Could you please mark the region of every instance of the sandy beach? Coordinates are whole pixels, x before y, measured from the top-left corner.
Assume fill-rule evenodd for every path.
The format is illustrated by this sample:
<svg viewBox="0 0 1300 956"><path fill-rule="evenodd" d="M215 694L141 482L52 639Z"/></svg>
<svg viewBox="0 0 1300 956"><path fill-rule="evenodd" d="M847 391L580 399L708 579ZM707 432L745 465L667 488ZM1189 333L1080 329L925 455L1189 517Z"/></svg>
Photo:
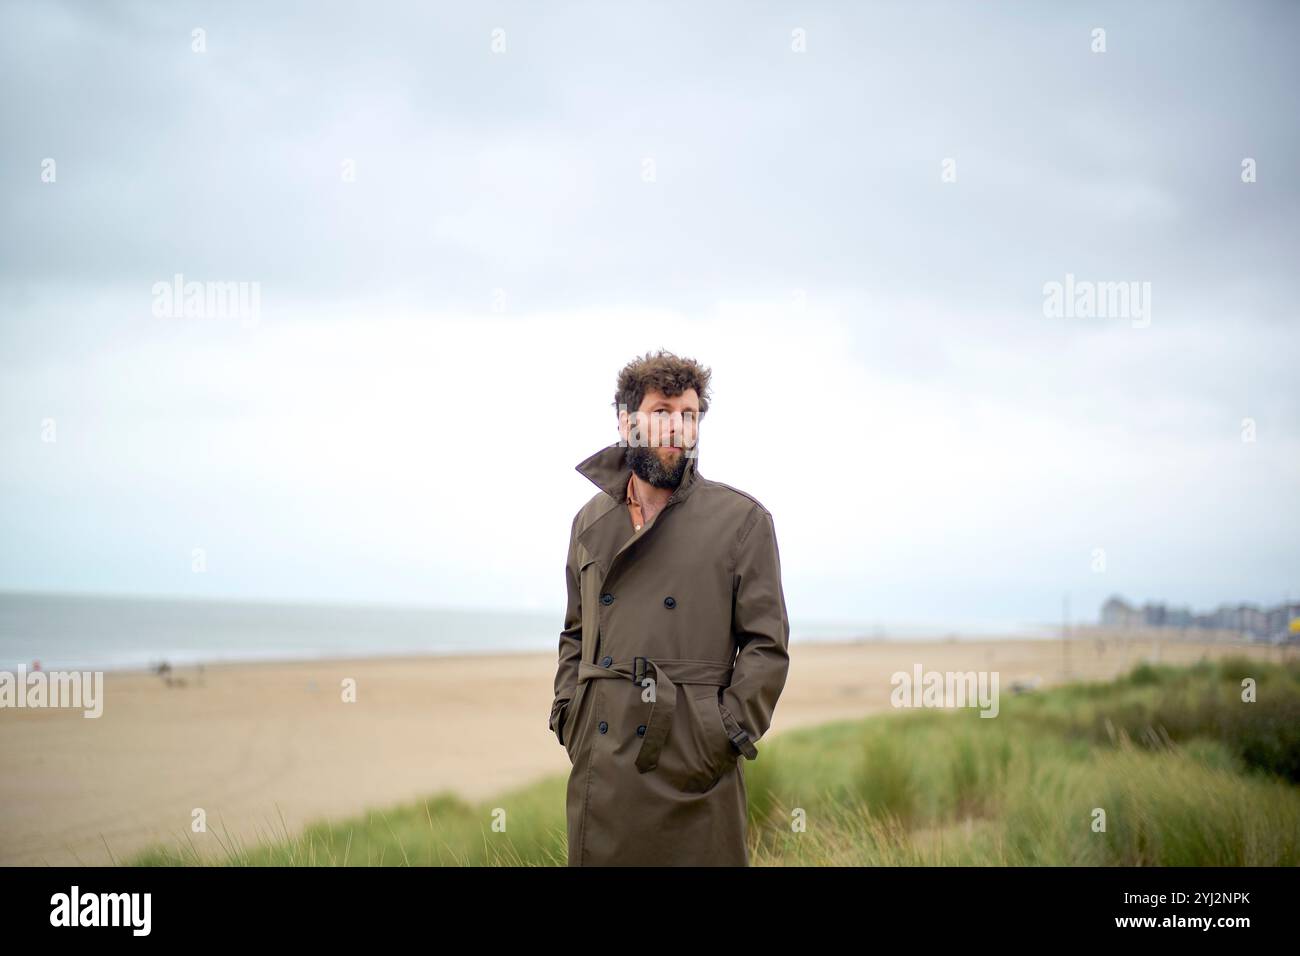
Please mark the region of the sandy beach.
<svg viewBox="0 0 1300 956"><path fill-rule="evenodd" d="M107 673L103 716L86 720L79 709L0 710L0 865L101 865L123 860L150 843L191 839L199 849L219 855L222 828L244 840L298 829L318 819L335 819L448 790L474 800L568 770L567 756L547 727L555 665L554 654L215 665L175 670L171 686L152 672ZM919 664L926 670L998 670L1003 694L1017 678L1056 684L1065 676L1099 679L1116 676L1144 658L1177 664L1238 653L1281 661L1283 650L1273 647L1092 636L1069 641L1017 640L792 643L790 676L767 739L801 726L889 710L890 674ZM194 808L207 811L208 834L189 833ZM356 681L356 702L342 701L341 684L350 677Z"/></svg>

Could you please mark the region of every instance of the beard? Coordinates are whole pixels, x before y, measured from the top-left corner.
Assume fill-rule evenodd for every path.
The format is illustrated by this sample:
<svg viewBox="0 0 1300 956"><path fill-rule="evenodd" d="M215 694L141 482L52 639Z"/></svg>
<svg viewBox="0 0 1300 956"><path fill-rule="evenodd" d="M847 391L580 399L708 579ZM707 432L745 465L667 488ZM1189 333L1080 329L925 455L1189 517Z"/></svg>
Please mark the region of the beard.
<svg viewBox="0 0 1300 956"><path fill-rule="evenodd" d="M679 485L687 465L688 459L684 449L680 450L675 466L666 466L658 456L654 448L646 445L628 445L625 450L625 460L636 474L653 487L662 488L674 488Z"/></svg>

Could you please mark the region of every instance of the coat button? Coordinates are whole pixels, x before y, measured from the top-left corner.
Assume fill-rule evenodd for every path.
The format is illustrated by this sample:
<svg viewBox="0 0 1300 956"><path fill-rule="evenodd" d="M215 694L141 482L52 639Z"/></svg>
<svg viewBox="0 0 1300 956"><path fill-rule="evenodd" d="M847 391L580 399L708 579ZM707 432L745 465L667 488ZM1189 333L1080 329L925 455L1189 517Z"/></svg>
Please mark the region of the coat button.
<svg viewBox="0 0 1300 956"><path fill-rule="evenodd" d="M644 736L646 729L646 725L639 725L637 728L637 732L638 736Z"/></svg>
<svg viewBox="0 0 1300 956"><path fill-rule="evenodd" d="M613 660L611 656L606 656L601 660L602 666L607 668L612 666Z"/></svg>
<svg viewBox="0 0 1300 956"><path fill-rule="evenodd" d="M671 609L675 607L676 603L675 598L671 596L667 596L664 600L664 604L666 608Z"/></svg>
<svg viewBox="0 0 1300 956"><path fill-rule="evenodd" d="M603 720L598 725L600 734L605 734L608 729L608 723Z"/></svg>
<svg viewBox="0 0 1300 956"><path fill-rule="evenodd" d="M614 598L612 594L608 592L601 594L600 600L602 604L607 606L613 603Z"/></svg>

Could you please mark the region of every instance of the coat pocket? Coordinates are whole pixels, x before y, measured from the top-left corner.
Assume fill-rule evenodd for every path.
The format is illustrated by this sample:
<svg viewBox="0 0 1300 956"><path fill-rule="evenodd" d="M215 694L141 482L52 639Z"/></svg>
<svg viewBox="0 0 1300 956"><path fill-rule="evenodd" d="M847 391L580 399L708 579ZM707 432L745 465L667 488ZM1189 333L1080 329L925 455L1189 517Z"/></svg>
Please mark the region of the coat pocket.
<svg viewBox="0 0 1300 956"><path fill-rule="evenodd" d="M724 724L716 686L679 685L679 698L673 717L673 723L658 762L659 773L677 789L686 792L704 792L710 790L734 763L734 751Z"/></svg>
<svg viewBox="0 0 1300 956"><path fill-rule="evenodd" d="M561 740L572 763L576 762L577 747L585 735L583 704L591 686L589 681L583 681L578 684L574 696L566 706L561 729Z"/></svg>

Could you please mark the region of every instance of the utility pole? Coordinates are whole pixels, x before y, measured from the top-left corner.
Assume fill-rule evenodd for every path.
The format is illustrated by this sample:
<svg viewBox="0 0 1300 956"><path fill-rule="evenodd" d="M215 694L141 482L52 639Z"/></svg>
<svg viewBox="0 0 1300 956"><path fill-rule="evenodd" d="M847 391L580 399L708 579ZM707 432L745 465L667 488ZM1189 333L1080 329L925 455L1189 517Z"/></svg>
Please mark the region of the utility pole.
<svg viewBox="0 0 1300 956"><path fill-rule="evenodd" d="M1069 651L1069 596L1068 591L1063 598L1062 631L1063 679L1067 681L1071 678Z"/></svg>

